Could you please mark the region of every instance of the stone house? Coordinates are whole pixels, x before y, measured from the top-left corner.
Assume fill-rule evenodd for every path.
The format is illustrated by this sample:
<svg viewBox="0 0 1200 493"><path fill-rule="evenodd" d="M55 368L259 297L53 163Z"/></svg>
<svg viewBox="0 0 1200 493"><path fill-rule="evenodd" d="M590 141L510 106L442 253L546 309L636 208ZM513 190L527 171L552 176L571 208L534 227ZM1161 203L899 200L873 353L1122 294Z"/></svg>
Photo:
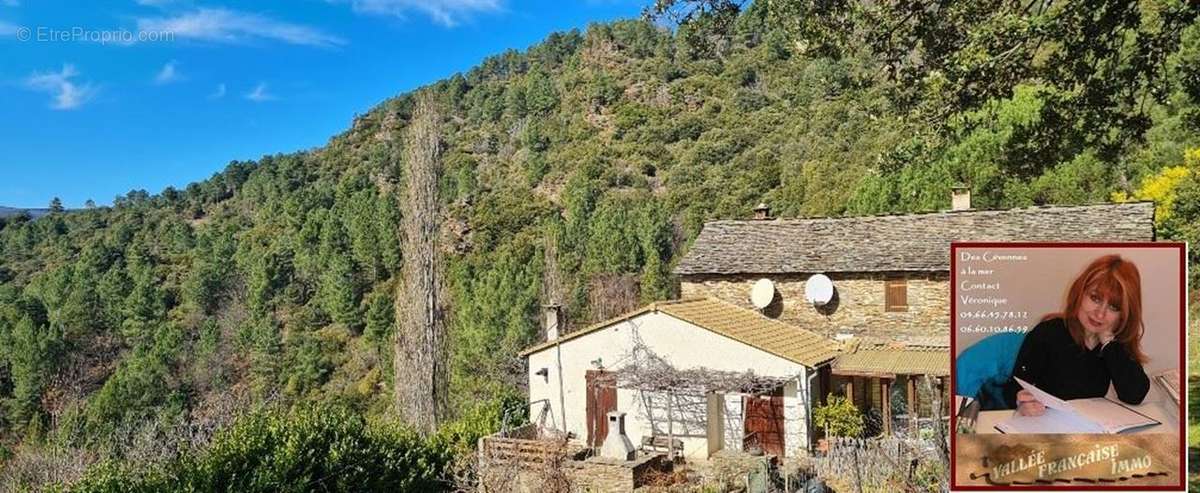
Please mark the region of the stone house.
<svg viewBox="0 0 1200 493"><path fill-rule="evenodd" d="M955 209L944 212L860 217L803 219L773 219L764 205L757 208L755 219L707 222L689 250L676 267L683 298L714 297L752 310L749 291L761 278L771 280L776 294L761 314L842 342L844 351L834 363L823 391L844 394L860 407L879 416L881 432L891 431L894 415L903 413L909 418L932 415L928 391L922 403L920 388L941 390L942 402L948 402L950 303L949 249L951 241L1040 241L1044 242L1151 241L1155 239L1153 202L1075 206L1049 206L1002 210L972 210L968 193L954 196ZM834 286L834 298L822 307L805 300L805 281L817 273L828 277ZM924 377L935 379L924 387Z"/></svg>
<svg viewBox="0 0 1200 493"><path fill-rule="evenodd" d="M755 446L780 457L807 454L821 434L812 423L812 409L832 393L845 396L875 419L878 432L888 433L938 414L945 416L948 403L950 305L949 254L951 241L1154 241L1153 203L1057 206L985 211L971 209L967 194L954 197L954 210L932 213L820 219L774 219L763 205L752 220L709 221L674 270L680 281L681 300L657 303L561 336L557 308L548 309L547 340L520 353L528 362L530 411L536 424L566 432L591 446L607 434L603 416L611 410L627 414L625 430L634 443L668 436L681 442L684 456L704 458L720 450ZM806 281L820 273L832 281L833 298L819 307L805 299ZM768 279L774 297L761 309L750 302L752 285ZM632 364L641 354L671 368L644 379L644 365ZM700 374L716 383L702 384Z"/></svg>
<svg viewBox="0 0 1200 493"><path fill-rule="evenodd" d="M840 347L830 339L714 298L657 302L612 319L560 336L555 333L556 322L552 308L549 339L520 353L528 361L530 410L534 423L542 427L567 432L589 446L599 447L608 433L607 413L625 412L624 430L633 444L656 438L680 444L684 457L704 459L723 449L741 450L752 445L781 458L806 452L812 441L810 411L817 394L812 391L818 373L827 373Z"/></svg>

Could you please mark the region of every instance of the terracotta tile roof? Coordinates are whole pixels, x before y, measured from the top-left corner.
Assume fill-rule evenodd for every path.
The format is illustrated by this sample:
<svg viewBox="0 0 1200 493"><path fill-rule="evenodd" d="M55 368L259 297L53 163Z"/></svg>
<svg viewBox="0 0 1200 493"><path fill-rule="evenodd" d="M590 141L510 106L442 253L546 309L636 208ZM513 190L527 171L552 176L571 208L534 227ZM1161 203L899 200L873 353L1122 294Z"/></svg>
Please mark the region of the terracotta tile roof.
<svg viewBox="0 0 1200 493"><path fill-rule="evenodd" d="M820 335L798 327L766 317L758 313L727 302L711 298L658 302L620 316L565 335L554 341L548 341L522 351L520 356L525 356L553 346L557 343L579 337L642 314L654 311L663 313L791 361L811 367L815 367L836 357L839 347L836 342Z"/></svg>
<svg viewBox="0 0 1200 493"><path fill-rule="evenodd" d="M830 339L799 327L766 317L756 312L719 300L709 298L697 300L659 304L659 310L681 319L789 360L812 367L832 359L837 355L838 344Z"/></svg>
<svg viewBox="0 0 1200 493"><path fill-rule="evenodd" d="M843 354L838 357L833 366L833 373L872 376L921 375L947 376L949 374L950 360L949 347L942 345L922 345L898 343L850 343Z"/></svg>
<svg viewBox="0 0 1200 493"><path fill-rule="evenodd" d="M574 330L565 334L560 335L557 339L543 342L522 350L519 354L522 358L531 354L553 346L558 343L568 341L588 334L623 321L628 320L640 315L654 310L657 302L603 321L597 322L580 329Z"/></svg>
<svg viewBox="0 0 1200 493"><path fill-rule="evenodd" d="M957 241L1154 241L1153 202L1131 203L1078 206L1057 206L985 211L963 211L884 216L754 221L717 221L706 223L696 240L675 269L675 274L756 274L854 272L949 271L949 242Z"/></svg>

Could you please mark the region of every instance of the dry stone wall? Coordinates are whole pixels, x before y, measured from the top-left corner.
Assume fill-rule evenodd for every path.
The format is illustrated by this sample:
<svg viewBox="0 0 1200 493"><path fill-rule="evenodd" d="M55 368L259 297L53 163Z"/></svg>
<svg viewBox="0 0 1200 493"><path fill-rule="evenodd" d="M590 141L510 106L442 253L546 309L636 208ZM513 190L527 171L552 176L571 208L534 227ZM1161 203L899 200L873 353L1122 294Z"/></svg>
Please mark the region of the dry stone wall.
<svg viewBox="0 0 1200 493"><path fill-rule="evenodd" d="M681 294L683 298L713 297L753 309L749 299L750 290L755 282L765 277L775 282L776 300L762 312L766 315L830 337L844 333L896 341L927 341L931 339L948 341L950 321L950 290L948 272L922 273L902 273L852 274L827 274L834 283L836 296L826 307L817 308L805 301L804 292L807 275L686 275L681 277ZM886 311L885 306L885 281L905 279L907 288L907 311Z"/></svg>

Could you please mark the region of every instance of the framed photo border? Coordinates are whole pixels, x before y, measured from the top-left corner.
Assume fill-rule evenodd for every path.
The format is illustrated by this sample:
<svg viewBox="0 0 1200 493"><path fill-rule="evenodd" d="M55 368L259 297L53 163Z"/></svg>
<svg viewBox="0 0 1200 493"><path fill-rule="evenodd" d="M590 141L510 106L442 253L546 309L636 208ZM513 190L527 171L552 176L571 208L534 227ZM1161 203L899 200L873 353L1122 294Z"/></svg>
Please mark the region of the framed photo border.
<svg viewBox="0 0 1200 493"><path fill-rule="evenodd" d="M951 350L950 373L950 388L952 393L956 388L956 337L958 327L956 285L958 248L1141 248L1175 250L1180 266L1179 272L1180 296L1178 305L1180 310L1179 351L1181 382L1179 410L1180 422L1183 428L1179 430L1178 483L1174 485L1071 484L994 485L957 485L956 466L957 456L956 451L957 431L954 425L957 421L957 409L950 404L950 451L949 490L955 491L1187 491L1187 485L1187 372L1188 284L1187 243L1180 242L1010 242L951 241L950 246L950 309L951 327L950 340Z"/></svg>

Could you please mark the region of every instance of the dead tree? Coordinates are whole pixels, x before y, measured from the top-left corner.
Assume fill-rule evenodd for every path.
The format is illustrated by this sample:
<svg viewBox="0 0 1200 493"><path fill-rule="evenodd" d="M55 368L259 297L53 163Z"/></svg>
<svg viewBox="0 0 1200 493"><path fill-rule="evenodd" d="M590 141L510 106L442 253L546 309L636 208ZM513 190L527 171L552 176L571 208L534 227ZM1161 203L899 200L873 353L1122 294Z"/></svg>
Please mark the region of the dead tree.
<svg viewBox="0 0 1200 493"><path fill-rule="evenodd" d="M633 310L638 307L640 290L637 277L629 274L605 273L594 275L589 285L588 296L589 306L592 312L590 317L594 320L605 320Z"/></svg>
<svg viewBox="0 0 1200 493"><path fill-rule="evenodd" d="M427 434L434 432L447 406L448 359L446 353L445 310L439 269L437 241L441 214L437 191L440 168L440 115L432 94L423 92L418 94L406 137L403 156L406 174L403 220L404 231L402 280L396 299L397 336L395 340L394 377L394 395L399 412L417 429Z"/></svg>

